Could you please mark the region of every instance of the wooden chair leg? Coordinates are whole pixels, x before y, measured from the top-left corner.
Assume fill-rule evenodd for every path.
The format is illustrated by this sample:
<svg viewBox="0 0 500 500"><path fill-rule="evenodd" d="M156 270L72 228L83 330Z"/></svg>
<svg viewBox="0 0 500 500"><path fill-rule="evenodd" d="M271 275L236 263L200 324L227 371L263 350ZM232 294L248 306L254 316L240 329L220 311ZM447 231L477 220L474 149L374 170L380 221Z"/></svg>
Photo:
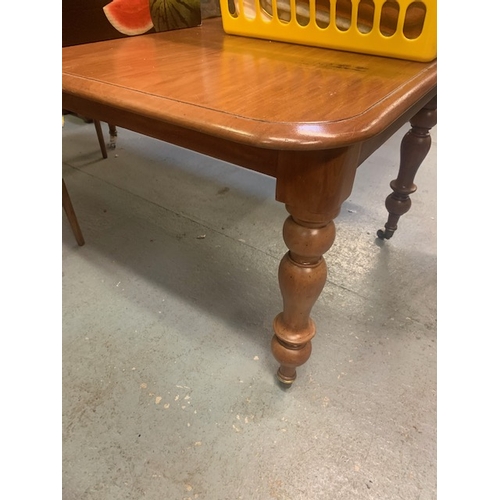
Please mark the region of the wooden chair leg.
<svg viewBox="0 0 500 500"><path fill-rule="evenodd" d="M414 182L417 171L427 154L431 146L431 137L429 133L430 129L436 125L437 119L437 97L435 97L410 120L411 129L404 137L401 144L401 157L398 177L389 184L393 192L386 199L385 205L389 213L388 219L384 230L380 229L377 233L379 239L390 239L396 230L399 218L410 210L411 204L410 195L416 191L417 187Z"/></svg>
<svg viewBox="0 0 500 500"><path fill-rule="evenodd" d="M115 149L116 147L117 131L116 126L112 124L108 124L110 140L109 144L110 149Z"/></svg>
<svg viewBox="0 0 500 500"><path fill-rule="evenodd" d="M75 213L72 204L72 203L63 178L62 183L62 204L65 211L72 230L76 240L79 246L83 246L85 242Z"/></svg>
<svg viewBox="0 0 500 500"><path fill-rule="evenodd" d="M97 135L102 155L105 160L108 156L107 154L106 145L104 139L101 125L100 121L96 120L93 120Z"/></svg>

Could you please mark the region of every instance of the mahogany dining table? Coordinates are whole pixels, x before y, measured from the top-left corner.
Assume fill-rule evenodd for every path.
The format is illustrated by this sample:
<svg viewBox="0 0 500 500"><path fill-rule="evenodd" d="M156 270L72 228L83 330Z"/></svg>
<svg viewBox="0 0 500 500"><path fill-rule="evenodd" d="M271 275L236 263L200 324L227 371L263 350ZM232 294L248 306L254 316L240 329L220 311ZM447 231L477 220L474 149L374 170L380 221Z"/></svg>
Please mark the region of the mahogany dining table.
<svg viewBox="0 0 500 500"><path fill-rule="evenodd" d="M284 309L275 317L271 351L279 364L277 377L283 384L292 384L296 377L296 368L307 361L311 353L311 342L316 330L310 313L325 284L327 268L323 255L332 247L335 236L335 218L351 191L358 166L408 121L409 129L402 142L399 172L390 185L392 191L385 201L389 216L384 229L379 231L378 238L390 238L396 230L398 219L410 209L410 196L416 189L413 178L431 146L430 130L437 122L437 60L422 63L224 34L220 18L207 19L198 27L66 47L62 49L62 109L109 123L271 176L276 179L275 200L284 203L289 214L284 223L283 238L288 250L277 271Z"/></svg>

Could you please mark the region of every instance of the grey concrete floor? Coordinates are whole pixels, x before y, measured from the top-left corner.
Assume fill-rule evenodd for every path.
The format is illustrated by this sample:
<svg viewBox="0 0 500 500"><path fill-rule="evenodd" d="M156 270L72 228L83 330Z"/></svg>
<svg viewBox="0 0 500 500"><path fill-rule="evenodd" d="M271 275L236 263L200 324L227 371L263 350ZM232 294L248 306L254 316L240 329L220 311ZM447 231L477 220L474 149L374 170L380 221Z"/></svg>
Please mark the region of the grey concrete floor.
<svg viewBox="0 0 500 500"><path fill-rule="evenodd" d="M190 499L226 500L246 499L307 500L336 499L382 499L427 500L436 498L436 140L419 173L411 211L402 218L395 238L381 243L375 236L386 220L385 200L398 167L400 141L406 126L359 168L354 189L337 220L337 240L327 256L329 279L312 313L318 327L310 360L298 370L298 379L290 389L282 389L275 379L276 363L270 351L273 318L281 309L276 266L286 250L280 233L287 212L274 198L275 180L119 128L117 148L102 160L93 125L68 116L63 131L63 173L87 243L78 248L63 212L62 256L63 328L63 500Z"/></svg>

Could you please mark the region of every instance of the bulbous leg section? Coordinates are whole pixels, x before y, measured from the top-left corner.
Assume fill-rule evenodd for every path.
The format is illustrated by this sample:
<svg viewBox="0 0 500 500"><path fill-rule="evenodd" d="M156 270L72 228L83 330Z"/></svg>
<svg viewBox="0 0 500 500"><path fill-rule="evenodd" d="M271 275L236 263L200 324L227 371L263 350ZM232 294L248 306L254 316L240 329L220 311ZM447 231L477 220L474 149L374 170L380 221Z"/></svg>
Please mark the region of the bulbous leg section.
<svg viewBox="0 0 500 500"><path fill-rule="evenodd" d="M327 268L323 255L332 246L335 236L335 227L332 221L326 221L322 223L311 223L299 220L290 215L285 222L283 232L284 240L290 251L281 260L278 273L280 289L283 297L283 310L274 320L274 335L272 341L272 353L280 365L277 376L283 384L292 384L296 377L296 368L304 364L309 358L311 354L311 340L315 334L315 324L309 315L325 284L327 275Z"/></svg>
<svg viewBox="0 0 500 500"><path fill-rule="evenodd" d="M291 385L296 380L296 367L303 365L310 357L312 349L312 343L309 341L302 345L292 344L286 342L274 335L272 341L272 351L275 358L280 361L280 366L277 372L277 377L280 382L287 385ZM278 316L275 321L278 320Z"/></svg>

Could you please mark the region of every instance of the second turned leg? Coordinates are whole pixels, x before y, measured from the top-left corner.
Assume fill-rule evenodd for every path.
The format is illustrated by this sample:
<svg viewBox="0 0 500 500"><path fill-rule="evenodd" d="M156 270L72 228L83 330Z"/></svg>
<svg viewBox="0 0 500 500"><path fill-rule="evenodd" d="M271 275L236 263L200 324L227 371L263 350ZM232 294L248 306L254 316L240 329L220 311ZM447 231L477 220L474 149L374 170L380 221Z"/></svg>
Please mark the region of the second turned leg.
<svg viewBox="0 0 500 500"><path fill-rule="evenodd" d="M401 144L401 159L398 177L389 184L393 192L386 199L386 207L389 214L385 229L377 231L377 236L381 239L390 239L398 228L397 224L401 216L407 213L411 206L410 195L415 192L417 188L414 181L418 169L428 153L431 146L431 139L429 131L436 123L436 116L437 98L434 98L415 115L410 121L411 129L404 137Z"/></svg>
<svg viewBox="0 0 500 500"><path fill-rule="evenodd" d="M274 320L274 335L272 341L272 351L274 356L280 364L277 375L279 380L285 384L292 384L296 377L296 368L307 361L311 353L311 340L315 334L315 324L310 317L310 313L324 286L327 275L327 268L323 255L332 246L335 236L335 227L333 221L326 221L313 223L297 219L292 215L285 220L283 235L285 243L289 249L281 261L278 274L280 287L283 299L283 311Z"/></svg>

